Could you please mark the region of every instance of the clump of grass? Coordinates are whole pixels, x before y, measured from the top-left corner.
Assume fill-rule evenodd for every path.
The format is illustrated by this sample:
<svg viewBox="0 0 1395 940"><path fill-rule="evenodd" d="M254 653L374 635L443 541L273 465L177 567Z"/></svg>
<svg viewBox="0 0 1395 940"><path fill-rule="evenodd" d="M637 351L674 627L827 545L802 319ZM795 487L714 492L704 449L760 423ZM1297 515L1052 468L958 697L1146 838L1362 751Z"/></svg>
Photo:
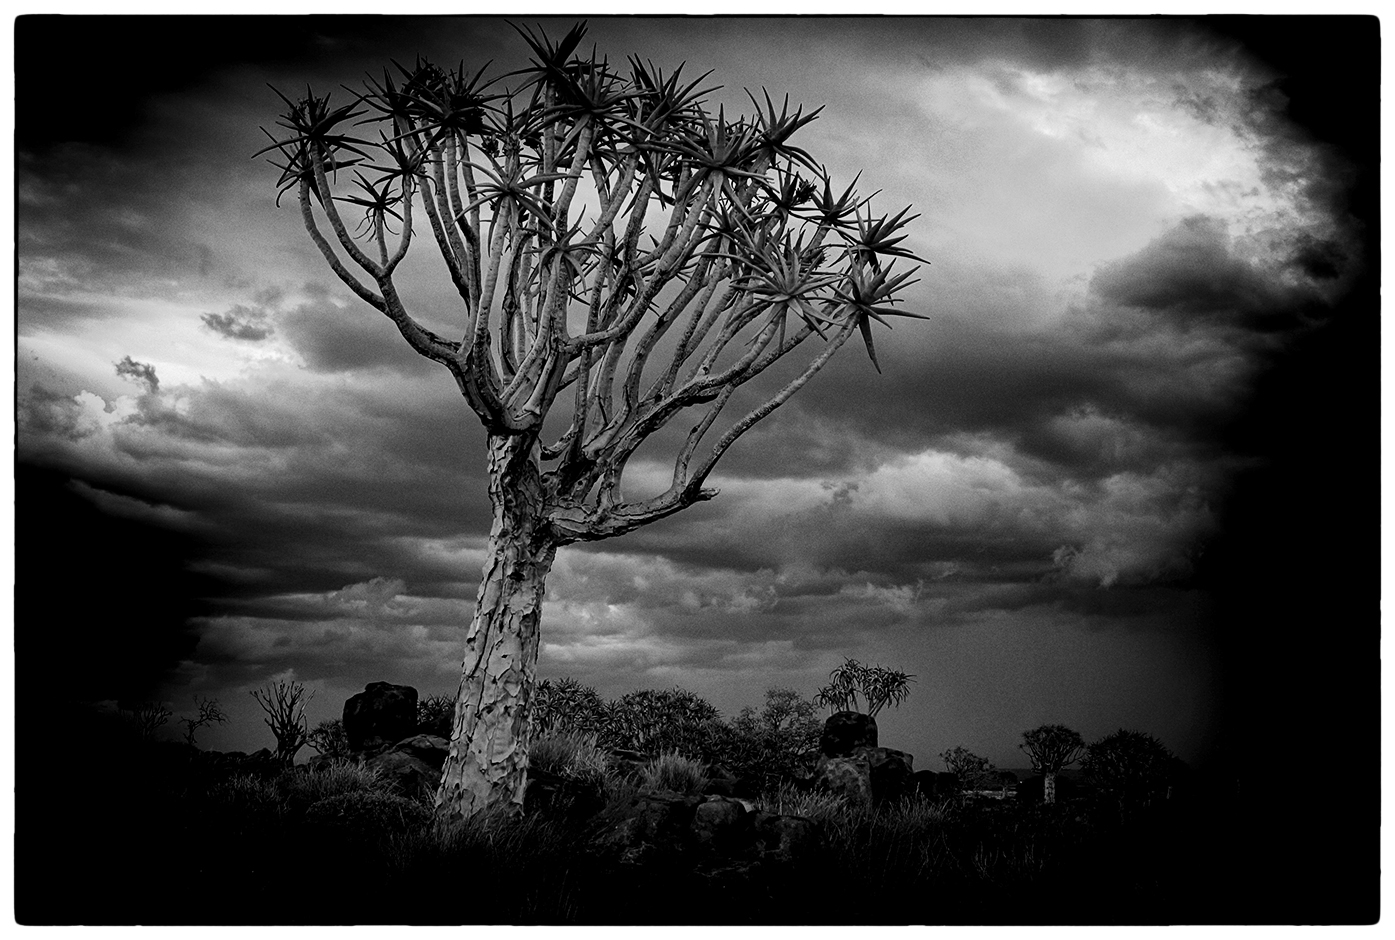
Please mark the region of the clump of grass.
<svg viewBox="0 0 1395 940"><path fill-rule="evenodd" d="M700 795L709 781L703 764L675 752L664 752L646 764L640 771L640 783L645 788L671 791L684 795Z"/></svg>
<svg viewBox="0 0 1395 940"><path fill-rule="evenodd" d="M307 808L321 801L346 794L385 791L387 786L379 770L355 761L343 760L332 760L310 769L289 771L277 778L275 782L288 803L295 807Z"/></svg>
<svg viewBox="0 0 1395 940"><path fill-rule="evenodd" d="M802 816L822 825L833 817L847 812L848 806L844 798L831 792L818 790L801 790L784 783L778 789L763 796L759 802L763 811L784 815Z"/></svg>
<svg viewBox="0 0 1395 940"><path fill-rule="evenodd" d="M281 823L288 814L288 808L274 781L254 774L237 774L210 789L208 797L212 816L230 826L235 831L244 832L273 827Z"/></svg>
<svg viewBox="0 0 1395 940"><path fill-rule="evenodd" d="M563 818L539 814L520 814L510 807L492 807L464 821L408 827L389 836L385 850L384 884L389 895L396 887L415 897L452 898L462 883L471 883L473 896L488 899L486 908L477 908L470 916L500 923L575 923L583 908L596 903L595 865L584 853L583 829ZM447 905L438 910L443 923L459 923L462 915Z"/></svg>
<svg viewBox="0 0 1395 940"><path fill-rule="evenodd" d="M284 831L301 823L310 809L321 802L343 796L387 793L386 785L378 771L350 761L335 761L310 769L288 769L271 777L254 774L237 774L213 786L199 800L197 813L203 824L214 826L234 836L255 837Z"/></svg>
<svg viewBox="0 0 1395 940"><path fill-rule="evenodd" d="M530 768L541 772L596 785L603 783L609 771L609 755L597 745L595 736L565 733L550 733L536 739L530 745L529 762Z"/></svg>
<svg viewBox="0 0 1395 940"><path fill-rule="evenodd" d="M431 823L431 813L418 802L390 793L364 789L343 791L315 802L306 814L307 823L320 829L342 832L360 838L385 838L393 834L423 829Z"/></svg>

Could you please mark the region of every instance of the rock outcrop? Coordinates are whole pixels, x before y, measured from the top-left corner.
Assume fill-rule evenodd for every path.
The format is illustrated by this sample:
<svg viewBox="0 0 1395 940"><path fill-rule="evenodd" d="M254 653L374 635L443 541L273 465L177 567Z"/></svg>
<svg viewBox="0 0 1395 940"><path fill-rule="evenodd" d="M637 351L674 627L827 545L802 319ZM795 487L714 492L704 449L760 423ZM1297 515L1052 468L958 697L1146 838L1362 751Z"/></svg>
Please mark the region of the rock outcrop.
<svg viewBox="0 0 1395 940"><path fill-rule="evenodd" d="M372 753L382 748L416 735L418 694L416 688L383 682L372 682L364 690L345 701L342 719L343 727L350 751L356 754Z"/></svg>
<svg viewBox="0 0 1395 940"><path fill-rule="evenodd" d="M913 756L906 752L877 745L877 725L869 715L847 711L834 714L827 719L820 743L820 755L809 784L814 788L837 794L855 803L895 800L912 794Z"/></svg>
<svg viewBox="0 0 1395 940"><path fill-rule="evenodd" d="M605 824L593 842L593 849L602 857L623 866L640 866L681 857L689 858L697 874L722 872L728 875L737 875L752 866L787 863L821 845L821 835L816 824L808 818L760 812L749 801L713 795L700 797L663 792L642 791Z"/></svg>

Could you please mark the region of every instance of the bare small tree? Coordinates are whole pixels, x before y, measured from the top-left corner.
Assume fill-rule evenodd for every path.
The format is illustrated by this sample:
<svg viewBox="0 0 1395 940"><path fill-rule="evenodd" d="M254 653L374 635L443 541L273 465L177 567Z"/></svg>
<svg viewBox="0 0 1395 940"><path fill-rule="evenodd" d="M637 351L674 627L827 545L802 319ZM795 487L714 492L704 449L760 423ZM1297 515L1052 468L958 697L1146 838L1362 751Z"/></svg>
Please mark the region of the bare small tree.
<svg viewBox="0 0 1395 940"><path fill-rule="evenodd" d="M1054 804L1056 796L1056 777L1061 769L1081 759L1086 749L1085 743L1078 733L1062 725L1045 725L1023 733L1024 742L1018 746L1030 759L1032 768L1043 776L1043 803Z"/></svg>
<svg viewBox="0 0 1395 940"><path fill-rule="evenodd" d="M971 752L961 745L941 753L941 758L944 762L948 771L957 778L960 788L966 790L981 788L981 785L997 780L996 769L991 761Z"/></svg>
<svg viewBox="0 0 1395 940"><path fill-rule="evenodd" d="M277 680L260 689L249 692L267 714L264 721L272 731L277 741L277 758L288 766L293 763L295 755L307 742L309 732L304 712L309 700L313 697L314 691L309 691L298 681Z"/></svg>
<svg viewBox="0 0 1395 940"><path fill-rule="evenodd" d="M885 705L897 706L910 695L909 685L916 678L901 671L877 665L867 666L851 658L830 672L830 683L817 691L814 700L817 705L829 708L831 712L846 711L861 711L873 718Z"/></svg>
<svg viewBox="0 0 1395 940"><path fill-rule="evenodd" d="M180 722L185 725L185 740L188 745L195 746L195 734L199 728L214 723L223 723L227 721L227 716L223 713L217 700L196 696L195 701L197 712L195 716L181 718Z"/></svg>
<svg viewBox="0 0 1395 940"><path fill-rule="evenodd" d="M304 226L331 271L354 294L386 317L415 352L444 368L487 431L486 462L493 517L482 578L468 632L451 742L436 805L444 817L471 816L492 802L522 803L544 584L560 546L620 536L718 495L704 484L730 446L807 384L855 332L877 365L870 323L910 314L896 307L914 271L893 272L894 259L916 258L902 243L909 209L877 217L851 185L839 193L822 166L790 138L817 116L750 95L754 114L732 118L703 106L710 89L631 56L626 69L578 52L584 23L558 41L520 29L532 57L527 67L496 80L420 60L370 81L354 101L338 107L312 92L288 105L267 151L279 152L280 191L296 193ZM423 216L459 304L452 310L412 310L396 278ZM676 436L667 488L638 496L624 486L626 470L639 448L676 420L689 428ZM729 404L746 412L722 431L717 422ZM768 373L781 378L764 391L749 383ZM422 316L450 324L446 336L428 327ZM782 368L812 347L801 365Z"/></svg>
<svg viewBox="0 0 1395 940"><path fill-rule="evenodd" d="M156 702L143 702L132 707L122 709L128 720L142 740L151 740L158 729L166 724L172 715L172 711L162 703Z"/></svg>

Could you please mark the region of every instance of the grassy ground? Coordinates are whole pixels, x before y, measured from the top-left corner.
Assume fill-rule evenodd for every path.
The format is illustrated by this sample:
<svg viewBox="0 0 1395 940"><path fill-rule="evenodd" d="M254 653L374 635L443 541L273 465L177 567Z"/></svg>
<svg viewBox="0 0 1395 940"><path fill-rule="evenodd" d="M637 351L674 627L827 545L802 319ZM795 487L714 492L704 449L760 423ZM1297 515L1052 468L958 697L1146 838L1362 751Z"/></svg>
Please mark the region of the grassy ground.
<svg viewBox="0 0 1395 940"><path fill-rule="evenodd" d="M212 776L192 771L186 754L173 747L137 752L128 748L94 753L89 773L38 782L35 773L20 774L15 915L21 923L152 924L455 924L767 923L1012 924L1265 922L1263 898L1235 878L1245 867L1243 826L1220 803L1185 799L1123 820L1115 806L1083 800L1046 808L1003 801L909 801L872 808L851 808L832 798L785 789L765 795L763 809L813 817L824 832L824 845L788 866L768 868L748 877L713 878L678 857L631 869L605 864L588 847L596 822L564 815L490 816L446 832L433 825L426 803L394 795L373 775L351 765L266 776ZM654 766L642 779L621 779L585 754L564 753L548 759L589 779L610 806L621 804L644 782L682 789L701 785L682 766Z"/></svg>

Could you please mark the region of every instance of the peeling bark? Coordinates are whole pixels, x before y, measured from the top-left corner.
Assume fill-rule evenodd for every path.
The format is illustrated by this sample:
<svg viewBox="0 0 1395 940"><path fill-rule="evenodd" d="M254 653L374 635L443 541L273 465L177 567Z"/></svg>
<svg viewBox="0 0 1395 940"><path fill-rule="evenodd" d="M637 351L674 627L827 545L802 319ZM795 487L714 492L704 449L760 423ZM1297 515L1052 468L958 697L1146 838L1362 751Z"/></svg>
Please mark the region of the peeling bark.
<svg viewBox="0 0 1395 940"><path fill-rule="evenodd" d="M490 805L522 804L527 768L529 705L538 653L540 612L547 576L557 550L545 520L543 487L538 465L538 447L534 434L489 437L489 491L493 508L493 522L475 612L467 635L451 743L436 800L437 815L446 820L467 818Z"/></svg>

